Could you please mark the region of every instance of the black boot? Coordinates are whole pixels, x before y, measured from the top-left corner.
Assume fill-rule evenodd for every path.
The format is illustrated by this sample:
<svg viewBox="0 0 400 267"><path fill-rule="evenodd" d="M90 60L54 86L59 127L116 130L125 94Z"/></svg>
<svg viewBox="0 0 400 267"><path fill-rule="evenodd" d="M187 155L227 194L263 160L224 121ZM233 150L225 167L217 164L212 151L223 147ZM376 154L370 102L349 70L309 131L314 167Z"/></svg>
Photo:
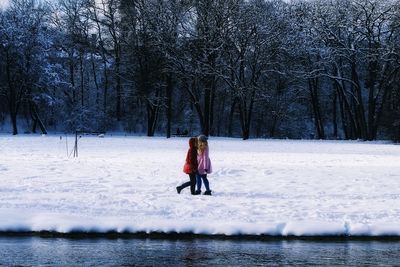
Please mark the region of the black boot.
<svg viewBox="0 0 400 267"><path fill-rule="evenodd" d="M196 190L194 194L197 195L201 194L201 190Z"/></svg>
<svg viewBox="0 0 400 267"><path fill-rule="evenodd" d="M204 195L211 195L211 190L208 190L204 192Z"/></svg>
<svg viewBox="0 0 400 267"><path fill-rule="evenodd" d="M181 190L182 190L181 186L177 186L176 189L178 194L180 194Z"/></svg>

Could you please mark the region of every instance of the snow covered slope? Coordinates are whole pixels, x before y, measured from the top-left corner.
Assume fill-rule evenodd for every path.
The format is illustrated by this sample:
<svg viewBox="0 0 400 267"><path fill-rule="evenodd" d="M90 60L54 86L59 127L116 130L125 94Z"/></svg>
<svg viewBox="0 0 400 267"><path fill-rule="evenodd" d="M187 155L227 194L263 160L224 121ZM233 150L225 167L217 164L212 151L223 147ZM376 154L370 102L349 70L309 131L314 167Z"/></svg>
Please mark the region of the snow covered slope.
<svg viewBox="0 0 400 267"><path fill-rule="evenodd" d="M167 232L235 235L240 234L261 235L365 235L370 236L389 235L400 236L400 146L383 143L332 141L248 140L221 138L209 138L210 154L213 164L214 173L209 176L213 196L191 196L187 188L178 196L175 187L188 179L182 171L188 145L188 138L137 137L107 136L103 138L84 136L79 140L79 158L72 158L73 136L21 136L13 137L0 135L0 231L55 231L65 233L72 231Z"/></svg>

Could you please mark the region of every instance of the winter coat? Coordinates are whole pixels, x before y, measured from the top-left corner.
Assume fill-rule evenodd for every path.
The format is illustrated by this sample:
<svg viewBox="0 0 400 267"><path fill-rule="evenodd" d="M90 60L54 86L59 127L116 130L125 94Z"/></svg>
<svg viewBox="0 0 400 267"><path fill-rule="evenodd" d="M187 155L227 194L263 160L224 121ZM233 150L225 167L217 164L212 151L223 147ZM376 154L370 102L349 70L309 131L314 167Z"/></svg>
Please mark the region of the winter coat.
<svg viewBox="0 0 400 267"><path fill-rule="evenodd" d="M202 154L198 153L197 157L198 167L198 173L202 175L204 174L208 174L212 173L212 168L211 161L209 157L209 150L208 145L204 150Z"/></svg>
<svg viewBox="0 0 400 267"><path fill-rule="evenodd" d="M183 170L186 174L196 173L198 168L197 156L196 141L197 141L196 138L193 137L189 139L189 147L186 158L185 163Z"/></svg>

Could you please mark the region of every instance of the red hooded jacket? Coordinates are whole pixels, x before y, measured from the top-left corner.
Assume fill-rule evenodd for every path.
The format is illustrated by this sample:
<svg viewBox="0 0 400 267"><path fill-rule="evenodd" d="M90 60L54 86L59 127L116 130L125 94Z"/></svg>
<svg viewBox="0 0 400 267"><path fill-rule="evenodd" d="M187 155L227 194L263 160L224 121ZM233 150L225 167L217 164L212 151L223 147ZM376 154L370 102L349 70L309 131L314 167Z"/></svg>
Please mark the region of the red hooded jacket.
<svg viewBox="0 0 400 267"><path fill-rule="evenodd" d="M198 172L197 171L198 166L197 157L197 153L196 142L198 140L194 137L193 137L189 139L189 147L186 158L185 164L183 169L184 173L189 174Z"/></svg>

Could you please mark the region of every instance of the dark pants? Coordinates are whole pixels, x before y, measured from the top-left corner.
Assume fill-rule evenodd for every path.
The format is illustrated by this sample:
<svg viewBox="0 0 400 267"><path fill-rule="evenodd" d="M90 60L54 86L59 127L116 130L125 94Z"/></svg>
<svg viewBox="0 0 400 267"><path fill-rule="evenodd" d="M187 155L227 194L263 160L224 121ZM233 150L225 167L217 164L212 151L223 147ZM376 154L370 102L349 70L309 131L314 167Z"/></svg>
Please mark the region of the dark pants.
<svg viewBox="0 0 400 267"><path fill-rule="evenodd" d="M201 191L202 181L203 180L205 187L207 191L210 191L209 182L207 178L207 174L197 174L197 190L200 191Z"/></svg>
<svg viewBox="0 0 400 267"><path fill-rule="evenodd" d="M190 188L191 194L195 194L196 177L196 174L194 173L190 174L189 175L190 181L184 183L179 187L182 189L186 188L186 187L190 186Z"/></svg>

